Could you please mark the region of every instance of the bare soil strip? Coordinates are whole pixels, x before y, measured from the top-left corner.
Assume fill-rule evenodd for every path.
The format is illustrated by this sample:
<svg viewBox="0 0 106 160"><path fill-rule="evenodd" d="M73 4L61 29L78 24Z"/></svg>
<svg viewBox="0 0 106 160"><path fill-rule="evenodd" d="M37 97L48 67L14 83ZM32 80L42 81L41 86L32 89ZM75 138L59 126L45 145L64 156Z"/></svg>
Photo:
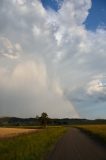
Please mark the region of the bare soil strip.
<svg viewBox="0 0 106 160"><path fill-rule="evenodd" d="M106 148L105 148L92 140L86 135L79 130L74 128L68 132L68 133L64 135L61 139L56 145L54 149L49 155L47 159L48 160L106 160Z"/></svg>
<svg viewBox="0 0 106 160"><path fill-rule="evenodd" d="M37 129L30 129L16 128L0 128L0 138L8 138L13 136L17 136L21 134L25 134L30 133L37 131Z"/></svg>

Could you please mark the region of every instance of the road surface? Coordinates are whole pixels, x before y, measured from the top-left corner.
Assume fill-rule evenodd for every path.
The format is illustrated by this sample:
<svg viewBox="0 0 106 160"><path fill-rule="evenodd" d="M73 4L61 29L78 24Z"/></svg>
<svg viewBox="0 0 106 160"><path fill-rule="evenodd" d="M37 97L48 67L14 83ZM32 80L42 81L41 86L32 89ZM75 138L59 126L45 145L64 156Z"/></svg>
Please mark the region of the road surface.
<svg viewBox="0 0 106 160"><path fill-rule="evenodd" d="M47 159L48 160L106 160L106 148L105 148L92 140L86 135L79 130L75 128L72 128L69 132L62 137L56 145L54 149L49 155Z"/></svg>

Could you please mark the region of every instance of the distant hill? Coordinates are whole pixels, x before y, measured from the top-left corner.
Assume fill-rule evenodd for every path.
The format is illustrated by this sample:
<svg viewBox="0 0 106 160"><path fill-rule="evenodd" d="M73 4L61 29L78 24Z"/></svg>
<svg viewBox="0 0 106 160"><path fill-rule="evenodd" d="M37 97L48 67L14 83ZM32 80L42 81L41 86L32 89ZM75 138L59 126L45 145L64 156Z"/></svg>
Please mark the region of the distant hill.
<svg viewBox="0 0 106 160"><path fill-rule="evenodd" d="M26 118L10 117L1 117L0 120L0 126L35 126L40 125L40 123L39 118ZM98 119L94 120L82 119L72 119L66 118L60 119L56 118L58 119L49 119L48 121L48 125L68 125L83 124L106 124L106 119Z"/></svg>
<svg viewBox="0 0 106 160"><path fill-rule="evenodd" d="M15 126L26 125L38 125L38 120L34 118L24 118L10 117L3 117L1 118L0 119L0 125L2 126L6 126L4 125L8 126L15 125Z"/></svg>

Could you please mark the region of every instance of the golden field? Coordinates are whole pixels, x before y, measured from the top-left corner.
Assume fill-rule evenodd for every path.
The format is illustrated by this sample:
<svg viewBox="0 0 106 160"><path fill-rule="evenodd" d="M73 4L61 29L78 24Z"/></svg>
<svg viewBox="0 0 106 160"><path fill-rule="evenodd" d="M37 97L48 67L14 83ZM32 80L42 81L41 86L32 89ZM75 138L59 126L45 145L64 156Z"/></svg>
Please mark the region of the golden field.
<svg viewBox="0 0 106 160"><path fill-rule="evenodd" d="M9 137L16 136L20 134L25 134L37 131L37 129L31 129L17 128L0 128L0 138L4 138Z"/></svg>
<svg viewBox="0 0 106 160"><path fill-rule="evenodd" d="M100 124L102 125L95 124L97 125L82 125L77 127L80 128L94 135L99 137L100 138L104 140L105 143L106 141L106 124Z"/></svg>
<svg viewBox="0 0 106 160"><path fill-rule="evenodd" d="M1 140L0 141L0 160L41 160L46 159L47 156L51 151L57 142L68 130L68 128L64 127L47 127L49 128L39 130L38 128L38 131L34 130L34 133L21 135L20 136L16 136L13 138L5 138ZM13 130L19 133L21 131L31 131L26 129L24 130L17 129L11 128L12 129L7 128L9 129L4 129L5 133L7 130L7 136L10 130L10 135Z"/></svg>

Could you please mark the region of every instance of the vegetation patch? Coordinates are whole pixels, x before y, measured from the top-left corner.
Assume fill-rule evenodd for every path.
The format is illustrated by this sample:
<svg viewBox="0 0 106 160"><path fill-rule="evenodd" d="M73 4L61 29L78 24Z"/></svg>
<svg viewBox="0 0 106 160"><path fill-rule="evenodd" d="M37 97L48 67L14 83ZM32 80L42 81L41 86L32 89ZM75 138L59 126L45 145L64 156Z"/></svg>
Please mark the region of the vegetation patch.
<svg viewBox="0 0 106 160"><path fill-rule="evenodd" d="M29 134L27 135L23 135L16 137L11 138L6 140L4 139L0 141L0 160L35 160L43 160L52 149L57 141L67 130L67 128L63 127L58 127L50 128L49 126L49 128L41 130L41 131L34 133Z"/></svg>
<svg viewBox="0 0 106 160"><path fill-rule="evenodd" d="M0 128L0 140L2 138L6 138L20 135L21 134L26 134L31 133L37 131L37 129L31 129L17 128Z"/></svg>
<svg viewBox="0 0 106 160"><path fill-rule="evenodd" d="M76 127L80 129L89 135L91 137L96 140L97 140L103 144L106 145L106 125L102 124L104 125L100 124L102 125L95 124L97 125L81 125Z"/></svg>

